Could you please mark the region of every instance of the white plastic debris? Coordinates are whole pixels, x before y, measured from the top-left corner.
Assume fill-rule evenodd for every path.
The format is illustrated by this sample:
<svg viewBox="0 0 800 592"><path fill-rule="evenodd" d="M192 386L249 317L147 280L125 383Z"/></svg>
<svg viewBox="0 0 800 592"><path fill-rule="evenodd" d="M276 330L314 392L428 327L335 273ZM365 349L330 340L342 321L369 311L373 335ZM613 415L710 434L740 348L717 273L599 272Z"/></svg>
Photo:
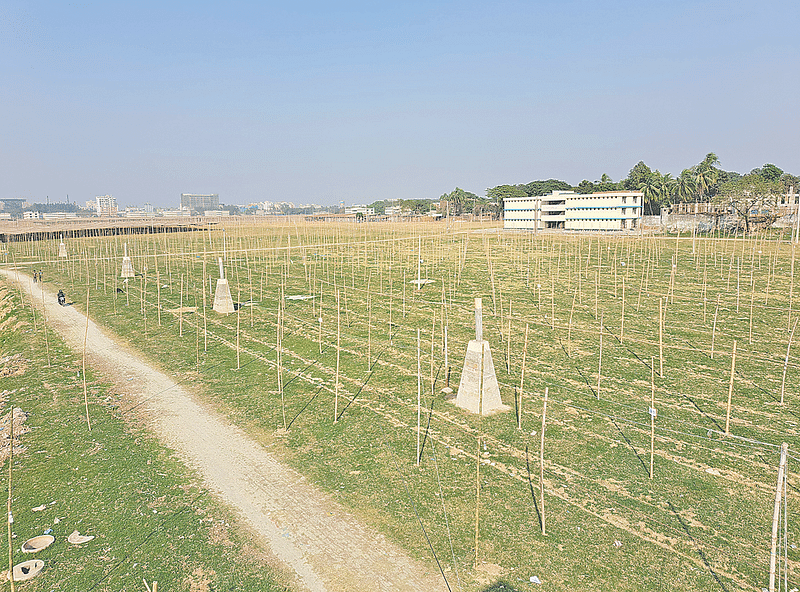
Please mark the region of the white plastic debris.
<svg viewBox="0 0 800 592"><path fill-rule="evenodd" d="M536 584L542 584L541 580L536 576L531 576L530 578L530 582Z"/></svg>

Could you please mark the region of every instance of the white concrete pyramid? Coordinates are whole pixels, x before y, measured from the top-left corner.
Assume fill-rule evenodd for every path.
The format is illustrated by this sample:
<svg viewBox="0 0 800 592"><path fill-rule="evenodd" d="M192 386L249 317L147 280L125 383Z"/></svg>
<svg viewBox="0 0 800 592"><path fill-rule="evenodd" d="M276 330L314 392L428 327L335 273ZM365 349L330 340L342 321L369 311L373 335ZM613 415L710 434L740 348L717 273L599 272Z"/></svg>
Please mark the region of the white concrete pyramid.
<svg viewBox="0 0 800 592"><path fill-rule="evenodd" d="M492 358L489 343L482 338L482 302L480 298L475 300L476 312L476 339L469 342L466 353L464 365L455 402L457 406L476 414L489 415L499 411L504 411L510 408L502 403Z"/></svg>
<svg viewBox="0 0 800 592"><path fill-rule="evenodd" d="M130 258L127 254L127 243L124 243L124 254L122 262L121 275L122 278L135 278L135 272Z"/></svg>
<svg viewBox="0 0 800 592"><path fill-rule="evenodd" d="M218 258L219 263L220 277L217 282L213 305L213 310L218 313L223 314L227 314L235 312L235 308L227 279L225 279L222 258Z"/></svg>

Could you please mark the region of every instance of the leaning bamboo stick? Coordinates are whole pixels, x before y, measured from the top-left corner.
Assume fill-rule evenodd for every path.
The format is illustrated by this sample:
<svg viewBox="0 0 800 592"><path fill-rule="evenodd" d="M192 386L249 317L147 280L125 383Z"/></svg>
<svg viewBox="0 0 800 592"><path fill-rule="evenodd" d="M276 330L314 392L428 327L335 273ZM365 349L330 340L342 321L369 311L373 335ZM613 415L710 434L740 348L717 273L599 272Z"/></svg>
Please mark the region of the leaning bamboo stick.
<svg viewBox="0 0 800 592"><path fill-rule="evenodd" d="M476 498L475 521L475 541L474 548L475 546L474 567L478 567L479 555L479 521L480 499L480 474L481 452L481 439L478 435L477 442L476 467Z"/></svg>
<svg viewBox="0 0 800 592"><path fill-rule="evenodd" d="M783 372L781 388L781 397L780 402L782 406L784 403L784 399L785 385L788 363L790 350L795 329L797 325L798 320L796 319L791 332L789 338L785 360L783 368Z"/></svg>
<svg viewBox="0 0 800 592"><path fill-rule="evenodd" d="M650 457L649 476L652 481L654 472L654 442L655 424L656 412L654 400L655 393L654 378L654 360L651 356L651 396L649 412L651 422L650 439Z"/></svg>
<svg viewBox="0 0 800 592"><path fill-rule="evenodd" d="M660 378L663 378L663 344L664 322L663 298L659 298L659 347L660 369Z"/></svg>
<svg viewBox="0 0 800 592"><path fill-rule="evenodd" d="M731 370L726 411L725 435L729 435L729 431L730 417L731 403L734 385L735 368L736 356L737 342L735 339L733 343Z"/></svg>
<svg viewBox="0 0 800 592"><path fill-rule="evenodd" d="M596 395L597 399L601 398L600 397L601 380L602 368L603 339L604 327L604 313L602 313L601 316L599 331L600 337L599 349L598 372L597 388Z"/></svg>
<svg viewBox="0 0 800 592"><path fill-rule="evenodd" d="M88 429L91 432L91 426L88 407L88 394L86 378L86 354L88 338L89 320L89 286L87 283L86 312L86 319L84 340L82 362L82 372L84 396L86 418Z"/></svg>
<svg viewBox="0 0 800 592"><path fill-rule="evenodd" d="M718 292L717 297L715 311L714 316L712 332L711 349L710 357L713 361L714 355L715 337L717 322L719 308L720 302L720 295Z"/></svg>
<svg viewBox="0 0 800 592"><path fill-rule="evenodd" d="M7 520L8 542L9 575L11 592L15 592L15 583L13 569L13 554L12 531L12 525L14 521L12 511L12 480L13 458L14 436L14 408L12 403L11 406L9 428L9 456L8 479Z"/></svg>
<svg viewBox="0 0 800 592"><path fill-rule="evenodd" d="M548 397L549 387L546 387L545 390L543 404L542 421L540 439L540 456L539 460L540 470L540 477L539 482L540 488L541 510L541 519L542 535L546 537L545 514L544 476L544 446L545 438L546 416Z"/></svg>
<svg viewBox="0 0 800 592"><path fill-rule="evenodd" d="M338 420L338 400L339 392L340 362L341 340L341 321L340 298L338 288L336 293L337 311L337 340L336 363L335 392L334 419L335 424Z"/></svg>
<svg viewBox="0 0 800 592"><path fill-rule="evenodd" d="M623 276L621 280L622 302L621 314L620 329L620 346L623 342L624 332L625 308L625 277Z"/></svg>
<svg viewBox="0 0 800 592"><path fill-rule="evenodd" d="M419 465L421 452L420 450L421 438L421 394L422 388L421 365L421 344L420 329L417 327L417 348L416 352L417 356L417 419L416 442L416 464Z"/></svg>
<svg viewBox="0 0 800 592"><path fill-rule="evenodd" d="M521 371L520 376L519 396L517 410L517 429L521 429L521 423L523 403L523 392L526 360L527 354L529 330L529 325L526 324Z"/></svg>

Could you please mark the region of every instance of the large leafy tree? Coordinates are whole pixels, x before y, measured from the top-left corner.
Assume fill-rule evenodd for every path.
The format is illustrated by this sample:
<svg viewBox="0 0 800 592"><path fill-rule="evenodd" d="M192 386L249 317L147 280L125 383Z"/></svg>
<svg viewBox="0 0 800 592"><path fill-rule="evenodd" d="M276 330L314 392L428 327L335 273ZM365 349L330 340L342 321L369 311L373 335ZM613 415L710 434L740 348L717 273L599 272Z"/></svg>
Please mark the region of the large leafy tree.
<svg viewBox="0 0 800 592"><path fill-rule="evenodd" d="M496 219L502 217L504 208L504 202L506 198L521 197L527 197L527 193L521 185L500 185L486 190L486 194L490 201L487 205L487 209L492 212Z"/></svg>
<svg viewBox="0 0 800 592"><path fill-rule="evenodd" d="M480 199L476 194L466 191L458 187L456 187L452 192L442 195L440 199L450 202L450 210L452 215L459 215L464 211L468 211L472 209L476 200Z"/></svg>
<svg viewBox="0 0 800 592"><path fill-rule="evenodd" d="M760 169L755 169L750 172L759 174L763 178L768 181L778 181L784 173L784 171L775 165L767 163L763 165Z"/></svg>
<svg viewBox="0 0 800 592"><path fill-rule="evenodd" d="M574 189L571 185L564 181L553 179L546 180L539 180L530 182L519 186L525 190L527 196L541 196L549 194L555 191L568 191Z"/></svg>
<svg viewBox="0 0 800 592"><path fill-rule="evenodd" d="M756 173L750 173L735 180L724 183L715 197L715 202L732 207L740 220L744 222L745 229L748 233L754 224L770 226L778 217L777 205L782 194L782 185L779 180L771 181Z"/></svg>
<svg viewBox="0 0 800 592"><path fill-rule="evenodd" d="M639 161L629 172L628 177L621 182L624 189L631 190L639 190L642 184L648 182L651 178L653 174L652 170L642 161Z"/></svg>
<svg viewBox="0 0 800 592"><path fill-rule="evenodd" d="M586 194L615 191L619 190L621 185L620 183L615 183L608 175L604 173L599 181L593 181L583 180L575 188L580 194Z"/></svg>
<svg viewBox="0 0 800 592"><path fill-rule="evenodd" d="M526 197L528 194L522 186L518 185L500 185L495 187L486 189L486 195L489 199L500 200L511 197Z"/></svg>
<svg viewBox="0 0 800 592"><path fill-rule="evenodd" d="M433 201L429 199L409 199L407 200L400 200L400 206L402 211L409 211L417 214L421 214L429 212Z"/></svg>

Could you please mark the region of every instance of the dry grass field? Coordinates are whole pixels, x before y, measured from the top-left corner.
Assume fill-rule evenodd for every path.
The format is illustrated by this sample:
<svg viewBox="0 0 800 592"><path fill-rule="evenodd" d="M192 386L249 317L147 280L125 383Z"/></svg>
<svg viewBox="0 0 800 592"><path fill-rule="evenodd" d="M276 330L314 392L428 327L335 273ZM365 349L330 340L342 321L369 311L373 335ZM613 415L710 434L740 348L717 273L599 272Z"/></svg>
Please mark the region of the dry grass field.
<svg viewBox="0 0 800 592"><path fill-rule="evenodd" d="M250 224L233 220L223 229L68 240L66 259L58 256L58 240L6 243L0 261L25 271L42 270L46 284L64 289L70 301L194 390L204 400L414 556L439 564L452 590L760 590L768 587L773 520L781 443L788 442L788 476L781 488L776 577L788 591L797 585L796 515L800 371L795 328L798 315L795 247L777 231L755 236L649 236L505 232L497 226L461 223L378 224L286 223ZM483 297L484 337L490 342L506 412L483 418L457 408L442 391L447 381L457 389L467 342L474 337L474 298ZM211 310L218 269L221 257L237 312L222 316ZM124 243L137 275L125 282L120 276ZM40 318L35 334L44 339ZM417 278L433 280L418 288Z"/></svg>

